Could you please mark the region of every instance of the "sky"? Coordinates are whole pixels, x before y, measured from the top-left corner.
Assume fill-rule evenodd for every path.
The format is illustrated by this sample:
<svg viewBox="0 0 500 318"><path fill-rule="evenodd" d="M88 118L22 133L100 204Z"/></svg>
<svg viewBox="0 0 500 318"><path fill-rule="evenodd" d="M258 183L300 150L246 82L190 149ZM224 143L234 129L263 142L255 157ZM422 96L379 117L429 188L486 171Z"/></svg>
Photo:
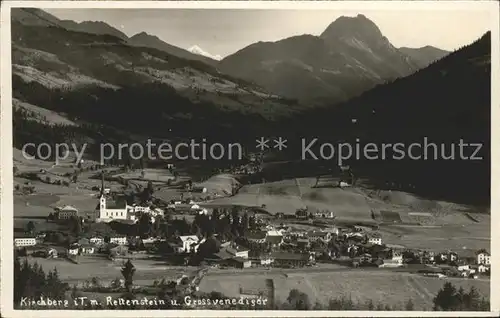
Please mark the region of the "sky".
<svg viewBox="0 0 500 318"><path fill-rule="evenodd" d="M296 35L308 34L319 35L332 22L340 16L355 16L361 13L374 22L395 47L422 47L428 45L451 51L474 41L490 29L491 19L486 11L443 10L439 11L407 11L367 11L313 10L229 9L81 9L43 9L61 19L69 19L77 22L86 21L103 21L120 30L128 36L143 32L157 36L165 42L186 49L196 45L213 55L227 56L253 43L260 41L275 41Z"/></svg>

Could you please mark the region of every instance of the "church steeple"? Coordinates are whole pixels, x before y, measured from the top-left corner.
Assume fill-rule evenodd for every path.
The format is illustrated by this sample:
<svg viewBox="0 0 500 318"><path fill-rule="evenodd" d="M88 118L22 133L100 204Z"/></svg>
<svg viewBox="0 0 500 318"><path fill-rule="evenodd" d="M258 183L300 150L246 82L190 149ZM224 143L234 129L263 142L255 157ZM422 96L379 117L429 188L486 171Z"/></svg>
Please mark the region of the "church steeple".
<svg viewBox="0 0 500 318"><path fill-rule="evenodd" d="M104 190L104 174L105 173L101 172L101 182L100 197L103 197L105 193Z"/></svg>

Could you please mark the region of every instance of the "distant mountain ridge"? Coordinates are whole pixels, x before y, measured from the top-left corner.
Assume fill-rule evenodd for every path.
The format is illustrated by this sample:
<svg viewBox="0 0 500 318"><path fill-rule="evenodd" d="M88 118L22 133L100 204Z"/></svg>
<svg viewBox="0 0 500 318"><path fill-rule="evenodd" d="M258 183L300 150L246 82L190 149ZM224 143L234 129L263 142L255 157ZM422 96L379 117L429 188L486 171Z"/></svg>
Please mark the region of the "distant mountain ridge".
<svg viewBox="0 0 500 318"><path fill-rule="evenodd" d="M188 50L183 49L167 43L163 41L159 38L157 36L151 35L145 32L141 32L128 39L128 43L135 46L139 46L152 48L160 50L186 59L202 61L210 65L216 65L218 61L215 60L204 55L201 55L197 53L193 53Z"/></svg>
<svg viewBox="0 0 500 318"><path fill-rule="evenodd" d="M289 125L295 127L295 134L302 135L307 134L317 136L321 139L334 138L354 143L359 141L361 150L364 143L377 144L379 160L370 160L363 158L350 162L357 170L376 180L415 185L424 196L442 195L453 202L467 201L489 205L491 128L491 31L474 42L448 55L411 75L377 87L333 108L312 109L304 113ZM413 156L422 156L419 160L410 158L408 152L402 160L391 159L394 152L384 150L385 159L381 159L381 144L389 145L402 144L405 148L415 143L423 147L419 150L413 150ZM458 142L482 144L480 151L475 158L482 157L482 160L464 160L459 158ZM427 157L423 157L424 137L429 145L433 143L437 145L435 150L430 146ZM472 156L476 147L465 148L463 156ZM435 151L440 151L435 160ZM378 187L386 187L383 183Z"/></svg>
<svg viewBox="0 0 500 318"><path fill-rule="evenodd" d="M399 50L405 54L411 57L414 62L421 68L423 68L427 66L431 63L440 59L451 53L448 51L444 50L431 46L423 46L425 47L418 48L400 47Z"/></svg>
<svg viewBox="0 0 500 318"><path fill-rule="evenodd" d="M102 21L85 21L78 23L71 20L61 20L54 16L40 9L32 8L18 8L13 10L12 9L11 20L29 26L54 26L64 28L68 30L92 34L105 35L110 35L118 38L131 44L131 45L148 47L158 49L182 58L201 61L211 65L216 65L217 61L206 56L191 53L187 50L171 45L163 41L156 36L142 32L135 35L130 38L125 34L119 30Z"/></svg>
<svg viewBox="0 0 500 318"><path fill-rule="evenodd" d="M363 15L352 17L341 17L330 24L320 36L306 35L296 36L273 42L261 42L255 43L223 59L219 65L221 71L256 83L277 94L310 102L325 100L329 102L344 101L384 82L409 75L419 69L422 63L415 61L409 56L392 45L373 22Z"/></svg>

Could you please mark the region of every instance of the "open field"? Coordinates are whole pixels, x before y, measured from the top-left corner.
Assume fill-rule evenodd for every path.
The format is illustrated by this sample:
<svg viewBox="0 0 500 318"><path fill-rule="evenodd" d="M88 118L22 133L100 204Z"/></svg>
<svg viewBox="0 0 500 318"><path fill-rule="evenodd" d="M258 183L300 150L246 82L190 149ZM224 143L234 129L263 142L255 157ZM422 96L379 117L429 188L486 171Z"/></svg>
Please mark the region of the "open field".
<svg viewBox="0 0 500 318"><path fill-rule="evenodd" d="M360 221L372 221L371 214L371 208L367 202L364 194L354 189L326 188L312 188L315 182L315 178L299 178L297 179L290 179L268 183L247 185L243 186L235 196L227 198L218 199L214 200L214 203L228 204L232 203L237 205L257 207L265 206L265 210L273 214L279 213L290 214L294 214L296 210L306 207L312 211L317 210L327 210L334 211L338 218L354 218Z"/></svg>
<svg viewBox="0 0 500 318"><path fill-rule="evenodd" d="M480 224L458 225L428 226L381 226L380 231L382 235L384 243L395 244L399 244L409 248L424 249L436 251L453 250L458 252L471 249L476 250L483 248L490 249L491 236L490 235L490 223L486 222Z"/></svg>
<svg viewBox="0 0 500 318"><path fill-rule="evenodd" d="M102 256L79 256L79 264L75 264L65 259L53 259L37 258L27 257L30 262L36 262L42 266L47 271L56 267L60 277L63 281L72 284L81 284L86 280L96 277L104 284L108 284L113 280L117 278L122 278L121 269L123 261L112 261ZM197 268L170 266L166 265L157 260L139 259L134 259L133 263L136 269L134 277L134 282L136 285L149 286L153 284L154 280L160 280L164 277L167 281L179 278L184 274L189 276Z"/></svg>
<svg viewBox="0 0 500 318"><path fill-rule="evenodd" d="M148 169L139 170L113 175L114 178L121 178L125 180L138 180L158 182L166 183L175 179L173 175L169 171L165 169L156 169L146 168ZM143 174L144 171L144 176Z"/></svg>
<svg viewBox="0 0 500 318"><path fill-rule="evenodd" d="M340 297L350 297L355 301L364 302L370 299L375 303L380 302L394 306L400 306L404 309L404 304L411 298L415 305L416 309L425 310L431 310L433 299L446 280L399 272L380 270L352 270L346 269L342 271L328 272L311 272L281 273L263 271L257 275L253 273L245 274L244 270L238 275L218 275L214 276L208 275L204 277L200 285L200 291L207 291L216 290L228 296L239 296L240 287L245 290L266 290L266 279L272 279L274 284L274 297L277 303L285 302L291 289L298 289L308 294L312 303L318 301L326 305L330 299ZM467 290L472 286L476 287L483 296L490 297L489 280L449 279L457 287L461 286Z"/></svg>
<svg viewBox="0 0 500 318"><path fill-rule="evenodd" d="M207 193L211 194L216 193L221 196L226 195L231 195L233 187L235 188L239 186L239 182L232 175L228 174L217 174L202 182L193 184L196 187L202 187L207 189Z"/></svg>

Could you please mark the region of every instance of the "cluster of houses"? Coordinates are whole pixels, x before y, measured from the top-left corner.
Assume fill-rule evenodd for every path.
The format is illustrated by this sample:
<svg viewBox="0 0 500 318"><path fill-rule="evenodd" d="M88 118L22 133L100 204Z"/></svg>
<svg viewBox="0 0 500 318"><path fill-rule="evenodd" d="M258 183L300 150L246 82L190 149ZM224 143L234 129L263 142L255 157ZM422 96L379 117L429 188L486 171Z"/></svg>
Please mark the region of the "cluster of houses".
<svg viewBox="0 0 500 318"><path fill-rule="evenodd" d="M312 265L318 260L331 261L345 259L353 266L401 267L407 264L440 265L440 271L427 270L427 274L439 274L447 270L442 269L447 266L463 277L473 277L478 274L490 272L491 258L488 252L484 250L479 251L472 257L461 257L455 252L434 253L426 251L409 250L402 247L383 243L381 236L375 231L357 226L342 228L333 225L321 230L308 230L298 229L282 224L276 227L267 224L260 219L256 218L258 229L245 233L241 240L222 242L219 250L209 257L204 255L205 261L215 266L245 268L257 266L298 267ZM63 253L69 257L92 254L98 252L106 252L112 257L127 255L131 239L124 236L110 237L106 239L99 237L82 238L68 246L63 250L45 245L43 235L33 236L15 237L14 244L16 248L25 248L44 257L57 257ZM129 205L125 202L118 204L109 199L109 190L102 185L98 204L94 213L89 217L81 219L96 222L110 222L116 220L125 220L136 222L141 214L148 214L153 222L165 213L162 209L145 206ZM192 235L183 235L167 240L160 238L139 239L145 245L161 242L168 247L168 253L186 256L196 254L207 239ZM167 210L185 209L195 214L211 214L207 210L200 207L196 202L189 200L183 202L174 200L167 206ZM311 212L305 208L297 210L293 217L297 219L305 219L313 217L335 219L335 214L329 210ZM65 220L79 216L77 209L69 205L55 208L54 218L58 220ZM219 216L226 215L232 218L232 214L227 210L221 210Z"/></svg>

